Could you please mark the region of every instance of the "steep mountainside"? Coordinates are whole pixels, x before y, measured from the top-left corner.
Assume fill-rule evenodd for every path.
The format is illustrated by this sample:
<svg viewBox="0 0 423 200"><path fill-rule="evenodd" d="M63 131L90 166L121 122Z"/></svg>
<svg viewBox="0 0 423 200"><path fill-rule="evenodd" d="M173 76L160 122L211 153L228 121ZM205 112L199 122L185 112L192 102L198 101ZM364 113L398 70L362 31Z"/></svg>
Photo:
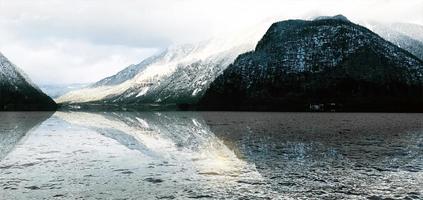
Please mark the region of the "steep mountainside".
<svg viewBox="0 0 423 200"><path fill-rule="evenodd" d="M334 109L350 111L423 111L423 62L417 57L385 40L366 28L352 23L342 16L337 16L332 18L324 18L311 21L297 20L289 20L275 23L271 26L253 51L241 55L213 82L200 103L202 109L269 110L283 110Z"/></svg>
<svg viewBox="0 0 423 200"><path fill-rule="evenodd" d="M114 104L119 105L156 104L189 103L196 102L202 95L211 82L240 54L253 49L256 43L271 23L263 23L249 30L212 39L194 44L178 45L169 48L162 53L147 59L139 64L130 66L113 76L104 79L84 89L70 92L57 99L58 102L64 104Z"/></svg>
<svg viewBox="0 0 423 200"><path fill-rule="evenodd" d="M0 53L0 111L5 110L54 110L56 106L55 102L30 81L25 74L21 71L5 57Z"/></svg>
<svg viewBox="0 0 423 200"><path fill-rule="evenodd" d="M126 81L127 80L131 79L135 76L140 72L144 70L147 66L155 62L166 55L167 51L164 52L158 55L150 57L144 60L138 64L134 64L127 67L123 70L112 76L108 77L105 78L95 83L90 86L92 88L103 86L111 86L120 84Z"/></svg>

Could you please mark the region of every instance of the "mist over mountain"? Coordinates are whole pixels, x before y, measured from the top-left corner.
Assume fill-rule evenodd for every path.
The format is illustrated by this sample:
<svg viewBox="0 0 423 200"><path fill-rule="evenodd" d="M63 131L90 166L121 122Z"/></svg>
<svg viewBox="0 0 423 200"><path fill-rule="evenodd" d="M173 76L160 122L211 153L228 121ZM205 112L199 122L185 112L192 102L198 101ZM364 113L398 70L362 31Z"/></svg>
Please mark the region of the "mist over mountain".
<svg viewBox="0 0 423 200"><path fill-rule="evenodd" d="M76 83L72 84L45 84L39 85L39 88L46 94L50 97L54 99L55 98L57 98L71 91L77 90L81 89L90 85L89 83Z"/></svg>
<svg viewBox="0 0 423 200"><path fill-rule="evenodd" d="M408 51L416 56L423 61L423 37L421 36L423 32L423 26L418 25L414 24L396 23L390 24L386 24L374 22L370 22L366 23L362 24L385 39L391 42L399 47L404 49Z"/></svg>

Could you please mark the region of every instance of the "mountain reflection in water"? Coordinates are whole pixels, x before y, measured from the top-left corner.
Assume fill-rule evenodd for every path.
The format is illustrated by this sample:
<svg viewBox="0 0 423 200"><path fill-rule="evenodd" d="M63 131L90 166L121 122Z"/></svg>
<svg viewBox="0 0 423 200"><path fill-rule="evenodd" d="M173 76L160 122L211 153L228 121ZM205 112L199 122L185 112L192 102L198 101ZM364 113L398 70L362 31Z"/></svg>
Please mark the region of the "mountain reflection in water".
<svg viewBox="0 0 423 200"><path fill-rule="evenodd" d="M222 174L234 176L239 176L243 169L249 166L246 163L236 157L234 153L225 146L209 129L202 117L196 113L184 112L155 112L137 113L133 112L103 113L86 113L76 112L68 113L58 112L56 116L72 124L88 128L116 141L132 150L136 150L152 158L179 164L191 164L199 174Z"/></svg>
<svg viewBox="0 0 423 200"><path fill-rule="evenodd" d="M177 199L197 198L210 199L270 199L325 198L335 199L422 198L423 172L423 115L419 114L285 113L196 112L56 112L53 116L26 133L25 139L10 145L0 161L0 199L49 199L53 198L72 199ZM6 119L19 121L26 113L11 118L8 114L0 115L2 121ZM22 138L22 131L15 131L16 138ZM24 127L33 127L34 121Z"/></svg>
<svg viewBox="0 0 423 200"><path fill-rule="evenodd" d="M49 118L54 112L0 112L0 160L2 160L15 146L25 135L30 130L37 127L40 123Z"/></svg>

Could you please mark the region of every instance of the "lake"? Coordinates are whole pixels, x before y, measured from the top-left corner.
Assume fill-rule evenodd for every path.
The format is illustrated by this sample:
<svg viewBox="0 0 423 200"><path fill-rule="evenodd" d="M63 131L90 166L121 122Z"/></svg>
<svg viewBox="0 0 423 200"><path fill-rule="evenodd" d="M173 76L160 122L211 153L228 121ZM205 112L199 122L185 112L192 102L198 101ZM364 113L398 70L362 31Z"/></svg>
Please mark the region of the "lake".
<svg viewBox="0 0 423 200"><path fill-rule="evenodd" d="M423 199L423 114L389 113L271 113L249 112L30 112L0 112L0 199L204 199L418 199Z"/></svg>

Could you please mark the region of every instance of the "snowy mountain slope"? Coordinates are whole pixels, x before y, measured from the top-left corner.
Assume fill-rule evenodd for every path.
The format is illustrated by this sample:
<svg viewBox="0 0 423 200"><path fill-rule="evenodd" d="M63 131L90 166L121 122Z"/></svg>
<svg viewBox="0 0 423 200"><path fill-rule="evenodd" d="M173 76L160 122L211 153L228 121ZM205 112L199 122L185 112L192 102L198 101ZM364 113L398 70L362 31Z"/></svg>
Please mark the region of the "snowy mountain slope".
<svg viewBox="0 0 423 200"><path fill-rule="evenodd" d="M55 109L55 105L54 101L40 90L27 76L27 75L12 63L4 56L0 52L0 110L50 110Z"/></svg>
<svg viewBox="0 0 423 200"><path fill-rule="evenodd" d="M111 98L104 101L108 103L124 102L127 103L189 103L194 102L198 99L213 80L241 53L250 50L250 45L243 45L211 56L202 60L197 60L179 65L172 72L172 73L160 79L158 84L152 84L145 87L132 89L126 91L121 95L115 98Z"/></svg>
<svg viewBox="0 0 423 200"><path fill-rule="evenodd" d="M112 76L103 79L91 85L91 88L102 86L106 86L117 85L135 77L139 73L147 68L147 66L154 64L174 61L175 60L187 55L195 50L195 45L180 45L173 47L169 48L162 52L157 55L152 56L135 65L131 65Z"/></svg>
<svg viewBox="0 0 423 200"><path fill-rule="evenodd" d="M4 84L6 82L10 84L17 85L24 83L28 83L31 86L38 90L40 89L30 80L26 74L15 65L8 60L4 55L0 53L0 61L1 65L0 72L0 82Z"/></svg>
<svg viewBox="0 0 423 200"><path fill-rule="evenodd" d="M122 103L172 103L184 101L192 102L197 99L219 73L231 63L240 54L252 49L258 40L271 23L269 22L260 25L240 33L235 33L212 39L194 44L178 45L169 48L162 53L146 60L137 65L133 65L123 70L114 76L102 80L94 84L90 87L75 91L70 92L56 99L60 103L68 104L77 103L111 103L115 104Z"/></svg>
<svg viewBox="0 0 423 200"><path fill-rule="evenodd" d="M254 51L240 55L210 86L200 103L205 109L222 109L259 110L263 109L278 110L306 110L310 104L320 104L341 105L343 109L353 111L396 111L403 110L414 111L421 110L423 81L423 62L415 56L387 41L368 29L341 18L335 17L310 21L300 20L290 20L274 23L259 42Z"/></svg>
<svg viewBox="0 0 423 200"><path fill-rule="evenodd" d="M118 96L126 92L124 91L143 90L144 86L157 79L161 78L171 72L172 68L175 68L178 62L183 62L190 54L194 54L199 47L194 45L188 44L190 45L181 45L170 47L160 54L146 59L148 62L144 61L137 65L129 66L114 76L102 80L89 87L79 90L70 92L57 99L58 103L69 102L73 103L88 102L94 102Z"/></svg>
<svg viewBox="0 0 423 200"><path fill-rule="evenodd" d="M399 23L387 24L380 23L374 22L364 22L360 24L362 24L385 39L391 42L399 47L404 49L408 51L416 56L422 60L423 60L423 26L412 24Z"/></svg>
<svg viewBox="0 0 423 200"><path fill-rule="evenodd" d="M390 28L417 40L418 40L421 42L423 42L423 27L422 25L407 23L393 23L389 25Z"/></svg>

